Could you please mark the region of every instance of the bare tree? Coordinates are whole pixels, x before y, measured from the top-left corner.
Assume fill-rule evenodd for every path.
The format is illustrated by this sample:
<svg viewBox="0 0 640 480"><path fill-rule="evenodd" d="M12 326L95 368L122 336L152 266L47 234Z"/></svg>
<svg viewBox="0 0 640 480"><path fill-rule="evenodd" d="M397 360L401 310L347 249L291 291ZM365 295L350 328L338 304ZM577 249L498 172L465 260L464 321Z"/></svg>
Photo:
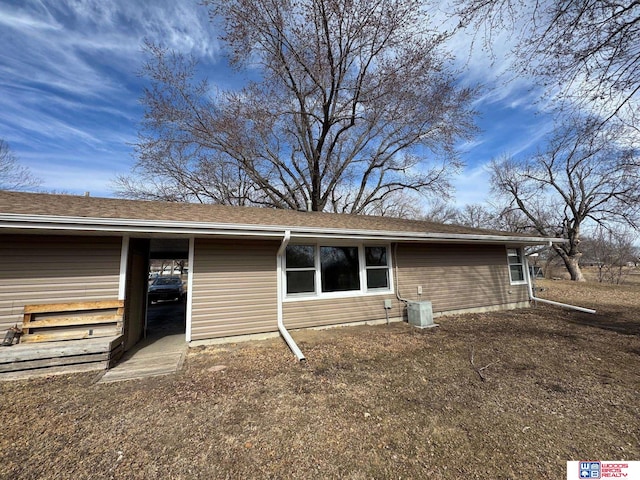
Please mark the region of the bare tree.
<svg viewBox="0 0 640 480"><path fill-rule="evenodd" d="M599 225L593 233L586 238L581 247L585 256L591 264L597 268L598 274L598 281L616 284L622 283L625 277L629 272L629 264L634 265L637 260L637 250L633 243L637 239L638 235L626 229L620 228L606 229Z"/></svg>
<svg viewBox="0 0 640 480"><path fill-rule="evenodd" d="M457 223L458 212L456 208L448 202L442 199L434 199L425 206L425 212L419 217L425 220L439 223L452 224Z"/></svg>
<svg viewBox="0 0 640 480"><path fill-rule="evenodd" d="M517 37L518 44L515 50L517 70L521 73L537 75L543 78L548 89L574 105L589 109L604 122L615 118L640 132L640 1L621 2L610 0L587 1L567 0L458 0L457 4L462 26L474 28L481 36L483 31L485 45L491 48L498 33L506 30Z"/></svg>
<svg viewBox="0 0 640 480"><path fill-rule="evenodd" d="M33 189L39 186L42 182L32 174L28 167L21 165L12 152L7 142L0 138L0 190L24 190Z"/></svg>
<svg viewBox="0 0 640 480"><path fill-rule="evenodd" d="M467 204L457 210L456 214L455 223L476 228L480 228L507 231L515 233L535 233L536 231L530 220L520 210L509 209L489 203L485 205L481 204Z"/></svg>
<svg viewBox="0 0 640 480"><path fill-rule="evenodd" d="M407 192L399 191L392 194L381 200L371 202L365 207L361 213L368 215L383 216L410 219L422 218L424 214L424 206L423 208L424 199L417 195L413 195Z"/></svg>
<svg viewBox="0 0 640 480"><path fill-rule="evenodd" d="M494 161L491 166L493 192L502 196L507 202L506 212L514 210L522 213L538 233L546 236L563 237L569 241L565 244L554 244L553 248L562 259L573 280L584 281L579 264L581 235L585 221L607 226L618 222L637 228L640 208L640 161L636 150L625 148L614 128L602 128L599 119L585 119L576 119L572 124L561 126L550 139L546 148L533 156L522 159L506 158Z"/></svg>
<svg viewBox="0 0 640 480"><path fill-rule="evenodd" d="M145 118L137 146L138 159L137 172L143 174L141 183L121 177L119 193L128 196L146 196L144 175L149 175L175 199L180 199L174 191L185 192L182 199L240 204L245 203L296 209L304 208L309 200L313 209L359 214L394 199L400 191L445 196L449 187L448 176L459 164L454 147L457 141L474 131L470 106L474 91L458 87L447 66L448 56L441 48L447 36L433 33L423 3L416 0L308 0L285 2L278 0L235 0L208 3L213 21L221 25L232 65L239 69L248 66L259 69L260 78L239 91L214 91L207 82L197 82L194 62L150 44L147 48L152 56L143 73L152 81L144 96Z"/></svg>
<svg viewBox="0 0 640 480"><path fill-rule="evenodd" d="M489 207L479 204L468 204L457 210L456 220L459 224L475 228L496 228L497 215L496 212L491 211Z"/></svg>

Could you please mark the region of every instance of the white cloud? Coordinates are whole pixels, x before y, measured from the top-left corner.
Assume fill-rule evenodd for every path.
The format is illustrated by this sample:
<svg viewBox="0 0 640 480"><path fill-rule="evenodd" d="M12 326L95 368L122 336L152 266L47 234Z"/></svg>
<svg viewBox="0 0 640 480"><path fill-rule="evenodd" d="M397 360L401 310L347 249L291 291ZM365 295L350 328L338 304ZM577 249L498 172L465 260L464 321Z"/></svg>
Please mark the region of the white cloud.
<svg viewBox="0 0 640 480"><path fill-rule="evenodd" d="M105 90L121 88L117 81L104 74L100 67L105 63L126 75L134 74L142 62L141 45L144 38L163 43L170 48L202 58L212 58L219 53L219 44L209 24L204 8L192 2L148 2L80 0L76 1L27 2L18 8L0 7L0 23L5 27L0 35L9 58L3 63L4 74L21 81L41 82L49 87L62 89L81 95L96 95Z"/></svg>
<svg viewBox="0 0 640 480"><path fill-rule="evenodd" d="M131 148L125 145L111 145L107 144L100 148L94 148L85 144L75 151L69 151L63 148L57 151L48 150L43 152L36 149L31 152L24 152L20 159L22 163L28 166L36 176L45 180L42 189L47 190L65 191L71 193L83 193L90 190L95 196L109 196L111 189L110 182L118 174L128 172L131 155Z"/></svg>
<svg viewBox="0 0 640 480"><path fill-rule="evenodd" d="M145 38L185 54L191 54L211 64L219 58L220 46L205 9L194 0L161 0L147 1L115 0L29 0L9 5L0 3L0 43L4 46L0 64L0 138L7 140L18 158L46 181L45 188L70 191L87 181L91 187L79 186L78 191L99 189L106 194L110 192L106 184L115 174L127 171L132 161L130 143L135 142L137 123L143 114L137 100L142 93L142 81L136 76L144 60L141 46ZM109 170L100 165L118 166Z"/></svg>
<svg viewBox="0 0 640 480"><path fill-rule="evenodd" d="M490 175L485 164L477 164L473 166L465 168L459 176L454 179L453 183L455 190L455 199L454 203L456 207L461 207L468 204L482 204L488 201L490 194Z"/></svg>
<svg viewBox="0 0 640 480"><path fill-rule="evenodd" d="M479 147L483 145L487 140L479 137L472 140L466 141L458 146L458 151L462 154L468 154Z"/></svg>
<svg viewBox="0 0 640 480"><path fill-rule="evenodd" d="M17 11L11 10L6 6L0 6L0 25L4 25L5 27L23 31L28 30L51 30L58 31L63 29L62 25L58 24L53 18L49 17L43 20L34 17L23 11Z"/></svg>

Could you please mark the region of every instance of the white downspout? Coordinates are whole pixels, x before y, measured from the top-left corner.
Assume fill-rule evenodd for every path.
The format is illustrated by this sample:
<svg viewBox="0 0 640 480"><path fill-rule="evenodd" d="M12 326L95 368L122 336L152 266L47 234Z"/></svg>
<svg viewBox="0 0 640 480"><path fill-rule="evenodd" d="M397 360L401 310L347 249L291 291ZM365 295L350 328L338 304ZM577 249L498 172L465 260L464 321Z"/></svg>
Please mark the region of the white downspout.
<svg viewBox="0 0 640 480"><path fill-rule="evenodd" d="M188 264L187 292L185 318L185 340L187 343L191 342L192 333L193 291L194 267L195 237L189 237Z"/></svg>
<svg viewBox="0 0 640 480"><path fill-rule="evenodd" d="M533 292L532 285L531 276L530 276L528 259L526 255L523 255L524 259L525 275L526 275L528 292L530 300L543 303L570 309L592 314L596 314L596 310L576 306L553 301L536 297Z"/></svg>
<svg viewBox="0 0 640 480"><path fill-rule="evenodd" d="M400 296L400 289L398 272L397 251L398 243L396 242L393 246L393 264L395 276L395 284L396 296L398 300L407 304L411 301L406 299Z"/></svg>
<svg viewBox="0 0 640 480"><path fill-rule="evenodd" d="M286 230L281 244L278 250L276 259L277 263L277 318L278 330L293 353L295 354L299 361L306 361L305 357L285 327L283 321L283 292L282 277L283 255L290 239L291 234L290 230Z"/></svg>

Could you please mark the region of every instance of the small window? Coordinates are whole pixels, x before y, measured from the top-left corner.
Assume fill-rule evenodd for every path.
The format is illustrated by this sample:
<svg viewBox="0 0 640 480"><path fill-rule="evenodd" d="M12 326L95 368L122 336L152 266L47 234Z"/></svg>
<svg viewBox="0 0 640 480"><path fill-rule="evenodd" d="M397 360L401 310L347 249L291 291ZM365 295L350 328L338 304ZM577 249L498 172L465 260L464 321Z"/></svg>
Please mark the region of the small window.
<svg viewBox="0 0 640 480"><path fill-rule="evenodd" d="M332 292L360 290L360 273L358 247L344 247L320 246L320 255L322 286L322 292Z"/></svg>
<svg viewBox="0 0 640 480"><path fill-rule="evenodd" d="M315 246L311 245L291 245L286 248L286 288L287 294L306 293L315 293Z"/></svg>
<svg viewBox="0 0 640 480"><path fill-rule="evenodd" d="M367 284L367 289L389 289L389 283L387 253L387 248L383 246L367 246L365 249L365 261Z"/></svg>
<svg viewBox="0 0 640 480"><path fill-rule="evenodd" d="M509 266L509 270L511 283L525 283L524 266L520 249L507 249L508 260Z"/></svg>

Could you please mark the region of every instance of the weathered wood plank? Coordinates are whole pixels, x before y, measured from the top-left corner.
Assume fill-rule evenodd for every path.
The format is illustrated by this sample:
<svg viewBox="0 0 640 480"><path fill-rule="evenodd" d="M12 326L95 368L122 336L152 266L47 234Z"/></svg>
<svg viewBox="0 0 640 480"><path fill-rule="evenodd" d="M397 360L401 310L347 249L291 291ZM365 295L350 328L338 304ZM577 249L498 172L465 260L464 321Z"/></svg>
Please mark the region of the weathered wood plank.
<svg viewBox="0 0 640 480"><path fill-rule="evenodd" d="M0 364L0 373L26 370L30 370L42 368L69 365L82 364L100 362L105 362L109 360L109 352L102 352L104 353L99 353L75 356L69 356L26 361Z"/></svg>
<svg viewBox="0 0 640 480"><path fill-rule="evenodd" d="M25 313L23 316L22 336L23 335L25 335L29 333L28 325L30 324L31 320L31 314Z"/></svg>
<svg viewBox="0 0 640 480"><path fill-rule="evenodd" d="M124 353L124 344L120 343L114 347L110 350L109 358L107 364L107 368L109 369L114 367L122 357Z"/></svg>
<svg viewBox="0 0 640 480"><path fill-rule="evenodd" d="M119 335L111 338L96 338L81 340L74 340L54 342L38 344L20 344L9 347L4 347L0 348L0 363L5 363L68 356L82 355L107 352L113 350L117 345L123 341L123 336Z"/></svg>
<svg viewBox="0 0 640 480"><path fill-rule="evenodd" d="M113 338L113 339L110 343L109 347L112 351L113 350L118 347L120 347L124 348L124 334L123 336L121 331L121 334Z"/></svg>
<svg viewBox="0 0 640 480"><path fill-rule="evenodd" d="M29 322L28 327L29 329L49 327L85 325L89 325L107 323L113 323L122 321L122 316L111 314L109 315L88 315L80 316L58 317L50 317L33 320Z"/></svg>
<svg viewBox="0 0 640 480"><path fill-rule="evenodd" d="M93 363L89 363L69 365L42 368L33 370L25 370L13 372L0 373L0 381L18 380L56 375L61 375L79 373L103 370L106 368L106 362L95 362Z"/></svg>
<svg viewBox="0 0 640 480"><path fill-rule="evenodd" d="M21 338L21 343L35 343L68 340L75 340L105 337L112 337L121 333L121 328L117 327L112 328L102 329L95 329L90 332L90 329L69 331L38 333L30 334Z"/></svg>
<svg viewBox="0 0 640 480"><path fill-rule="evenodd" d="M125 305L123 300L109 300L105 301L99 301L52 304L25 305L24 310L25 313L47 313L71 311L90 310L96 310L112 308L121 308Z"/></svg>
<svg viewBox="0 0 640 480"><path fill-rule="evenodd" d="M25 305L24 310L24 318L22 344L34 343L116 336L122 334L123 326L124 300L101 301L31 305ZM67 316L45 316L40 319L39 314L61 313L62 312L75 312ZM104 312L100 313L95 311L116 309L116 314ZM77 326L81 328L68 328Z"/></svg>

